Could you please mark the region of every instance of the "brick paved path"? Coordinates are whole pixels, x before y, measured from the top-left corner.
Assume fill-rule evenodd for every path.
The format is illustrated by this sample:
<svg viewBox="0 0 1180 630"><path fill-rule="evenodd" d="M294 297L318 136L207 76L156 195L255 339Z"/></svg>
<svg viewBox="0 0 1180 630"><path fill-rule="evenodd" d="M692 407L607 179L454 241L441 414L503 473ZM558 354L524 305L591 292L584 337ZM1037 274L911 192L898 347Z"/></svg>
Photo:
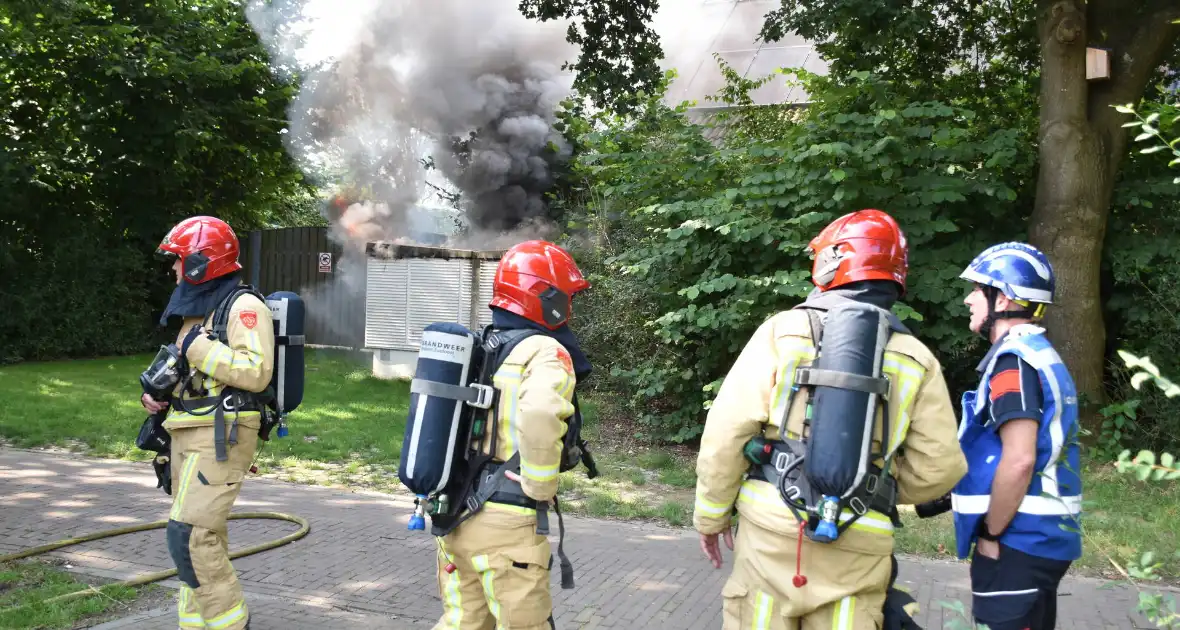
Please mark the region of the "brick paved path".
<svg viewBox="0 0 1180 630"><path fill-rule="evenodd" d="M296 630L316 628L431 628L441 610L435 587L433 541L429 535L404 529L412 503L401 496L353 492L250 478L235 511L275 511L299 515L310 521L311 533L292 544L234 561L254 615L253 630ZM720 591L729 567L714 571L701 556L695 534L689 530L568 517L566 548L575 566L577 588L563 592L554 571L555 616L558 628L624 628L712 629L720 627ZM86 533L167 518L170 498L158 490L149 465L0 448L0 554ZM57 552L81 572L120 579L172 567L164 545L163 529L92 542ZM1127 613L1134 608L1135 594L1122 587L1110 589L1095 580L1068 577L1061 590L1059 627L1085 629L1136 627ZM900 582L909 587L922 606L921 624L928 630L942 628L956 613L945 611L937 602L959 600L971 608L965 564L902 559ZM277 521L230 521L231 549L279 538L297 526ZM176 628L172 610L157 610L101 625L105 628ZM161 584L177 586L172 579Z"/></svg>

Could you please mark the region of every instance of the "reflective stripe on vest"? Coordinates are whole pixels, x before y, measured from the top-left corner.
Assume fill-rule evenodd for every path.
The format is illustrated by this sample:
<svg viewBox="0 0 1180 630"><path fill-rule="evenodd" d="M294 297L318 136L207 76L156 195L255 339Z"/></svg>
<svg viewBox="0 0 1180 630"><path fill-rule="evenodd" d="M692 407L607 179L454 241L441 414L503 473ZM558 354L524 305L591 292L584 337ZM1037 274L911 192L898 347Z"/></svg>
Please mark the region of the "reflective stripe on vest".
<svg viewBox="0 0 1180 630"><path fill-rule="evenodd" d="M968 472L955 487L952 498L958 558L967 558L980 519L987 513L995 471L1002 455L1002 443L987 414L991 377L998 359L1002 354L1015 354L1037 370L1042 389L1044 403L1038 428L1035 470L1030 486L1013 519L1001 538L1003 543L1031 555L1061 560L1074 560L1081 556L1080 523L1082 500L1079 448L1077 443L1078 427L1077 393L1074 383L1059 355L1044 336L1042 327L1023 325L1013 328L993 355L982 376L977 390L963 393L962 416L959 433L960 444L968 461Z"/></svg>

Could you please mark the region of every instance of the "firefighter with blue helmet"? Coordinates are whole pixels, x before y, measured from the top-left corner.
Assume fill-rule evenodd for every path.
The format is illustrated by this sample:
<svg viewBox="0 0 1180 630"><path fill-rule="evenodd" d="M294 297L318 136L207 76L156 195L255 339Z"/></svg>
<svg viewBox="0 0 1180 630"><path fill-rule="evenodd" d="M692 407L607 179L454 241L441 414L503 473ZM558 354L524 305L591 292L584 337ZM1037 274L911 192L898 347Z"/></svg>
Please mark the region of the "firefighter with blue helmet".
<svg viewBox="0 0 1180 630"><path fill-rule="evenodd" d="M1080 520L1082 497L1079 456L1077 392L1069 371L1037 322L1054 299L1055 279L1051 263L1043 253L1028 244L1012 242L990 246L971 261L960 277L977 285L965 300L971 311L970 329L993 344L978 368L980 379L977 389L963 393L959 441L968 461L968 472L950 494L959 556L966 559L975 543L970 572L975 620L995 630L1017 629L1044 630L1055 626L1057 587L1073 561L1081 556Z"/></svg>

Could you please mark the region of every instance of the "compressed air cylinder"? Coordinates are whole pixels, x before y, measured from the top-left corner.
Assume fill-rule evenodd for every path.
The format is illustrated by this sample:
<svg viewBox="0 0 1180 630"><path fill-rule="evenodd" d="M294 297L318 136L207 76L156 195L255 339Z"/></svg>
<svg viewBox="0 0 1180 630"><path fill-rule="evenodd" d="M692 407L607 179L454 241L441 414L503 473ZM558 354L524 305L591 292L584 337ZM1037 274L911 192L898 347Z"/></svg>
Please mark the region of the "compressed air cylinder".
<svg viewBox="0 0 1180 630"><path fill-rule="evenodd" d="M304 350L305 328L305 304L297 294L287 291L278 291L267 296L266 301L272 312L276 342L276 352L273 376L276 399L276 408L280 414L286 414L296 409L303 399L305 362ZM279 437L284 437L285 426L282 426Z"/></svg>
<svg viewBox="0 0 1180 630"><path fill-rule="evenodd" d="M822 522L816 529L816 540L834 540L836 535L836 501L854 488L868 471L871 460L872 437L879 397L871 392L835 386L814 385L810 427L804 473L813 491L821 497L818 507ZM871 378L880 377L880 361L890 332L882 311L872 306L856 302L849 302L829 311L823 328L820 356L812 367L818 370L849 373Z"/></svg>
<svg viewBox="0 0 1180 630"><path fill-rule="evenodd" d="M448 387L459 388L469 385L472 378L473 353L477 346L477 337L464 326L454 323L444 322L427 325L422 335L409 407L408 419L402 445L399 479L417 498L419 505L416 515L420 520L429 496L442 490L451 478L453 466L461 459L466 437L461 431L465 418L465 402L448 393ZM415 519L410 525L421 522Z"/></svg>

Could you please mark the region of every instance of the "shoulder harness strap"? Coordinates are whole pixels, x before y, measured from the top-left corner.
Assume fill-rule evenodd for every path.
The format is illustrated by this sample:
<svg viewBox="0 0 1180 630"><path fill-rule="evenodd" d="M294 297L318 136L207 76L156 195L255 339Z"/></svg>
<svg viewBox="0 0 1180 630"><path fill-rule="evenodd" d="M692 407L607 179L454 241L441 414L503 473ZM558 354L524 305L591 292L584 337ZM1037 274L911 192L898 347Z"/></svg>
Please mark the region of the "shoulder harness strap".
<svg viewBox="0 0 1180 630"><path fill-rule="evenodd" d="M817 309L798 306L796 308L803 311L808 317L810 335L815 352L815 360L818 360L823 335L824 319ZM800 383L798 379L799 368L793 378L792 386L786 394L788 398L783 407L783 413L779 421L779 440L784 441L788 439L787 432L787 422L793 402L795 393L801 386L815 383ZM804 426L800 438L806 437L810 424L810 407L804 417ZM808 392L808 405L810 405L811 391L809 387Z"/></svg>
<svg viewBox="0 0 1180 630"><path fill-rule="evenodd" d="M493 358L490 371L493 375L519 343L532 336L542 333L532 329L493 330L485 343L485 348L492 350Z"/></svg>
<svg viewBox="0 0 1180 630"><path fill-rule="evenodd" d="M213 322L213 332L221 343L228 343L227 331L230 313L233 305L239 297L248 294L255 295L265 306L266 301L264 296L251 285L241 285L222 300L214 311Z"/></svg>

